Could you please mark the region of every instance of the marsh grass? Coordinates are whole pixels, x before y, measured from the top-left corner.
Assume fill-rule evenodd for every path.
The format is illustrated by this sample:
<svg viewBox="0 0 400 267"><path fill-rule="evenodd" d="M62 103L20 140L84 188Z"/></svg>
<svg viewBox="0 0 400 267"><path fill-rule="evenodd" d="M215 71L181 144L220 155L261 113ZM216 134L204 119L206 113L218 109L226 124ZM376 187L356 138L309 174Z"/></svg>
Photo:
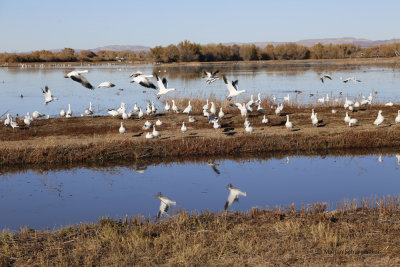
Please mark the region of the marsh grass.
<svg viewBox="0 0 400 267"><path fill-rule="evenodd" d="M368 198L358 202L345 200L337 204L339 208L333 211L326 211L326 203L315 203L296 211L292 205L286 208L276 207L271 210L267 209L254 208L245 213L239 212L231 213L191 212L179 211L171 217L155 222L146 216L127 217L116 220L102 217L97 223L68 226L53 231L22 228L16 233L4 230L0 235L0 265L5 266L35 265L90 266L175 265L329 265L343 264L352 265L379 265L394 266L400 261L400 230L400 199L397 195L377 198Z"/></svg>

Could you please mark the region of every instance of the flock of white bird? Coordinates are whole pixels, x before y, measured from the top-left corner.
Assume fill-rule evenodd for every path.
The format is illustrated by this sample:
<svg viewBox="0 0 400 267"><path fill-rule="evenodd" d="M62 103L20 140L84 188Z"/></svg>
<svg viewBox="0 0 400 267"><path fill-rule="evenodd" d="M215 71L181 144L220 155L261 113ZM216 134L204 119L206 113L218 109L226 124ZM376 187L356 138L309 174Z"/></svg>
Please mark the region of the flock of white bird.
<svg viewBox="0 0 400 267"><path fill-rule="evenodd" d="M167 78L161 78L155 73L147 75L139 71L131 73L131 83L137 83L144 87L157 90L158 85L157 98L177 89L169 88ZM110 109L106 112L112 116L120 116L123 120L127 120L136 114L138 118L143 119L145 115L153 115L157 113L157 109L153 100L147 104L144 110L135 103L132 110L127 111L126 103L121 102L121 106L117 109ZM231 106L237 108L240 112L241 116L245 118L244 125L244 131L250 133L254 132L254 129L247 118L248 114L253 112L264 113L265 109L261 105L262 101L260 93L255 100L252 94L248 102L238 103L232 103ZM350 127L358 124L358 119L349 116L349 112L353 112L358 108L372 104L372 92L368 97L362 96L361 101L354 101L350 100L346 97L343 105L344 109L348 109L344 120ZM220 120L224 118L225 114L221 106L217 111L216 103L212 102L207 101L203 107L203 116L207 118L214 129L221 128ZM198 120L192 115L193 111L193 107L189 100L187 106L182 111L176 104L173 99L171 104L165 100L164 112L171 112L188 114L188 122L193 123ZM81 84L88 89L94 89L90 82L82 75L89 70L72 71L65 75L64 78L69 78ZM223 75L222 77L228 91L227 99L230 100L247 91L238 89L238 80L234 81L230 81ZM145 138L151 139L162 135L155 127L163 124L162 120L157 120L154 124L150 121L146 121L143 127L144 130L153 130L146 133ZM30 126L35 119L50 117L38 111L34 111L31 116L28 112L23 121L26 126ZM274 109L275 115L280 115L284 108L284 103L290 103L290 94L283 97L283 103L277 103L270 107ZM220 78L216 75L220 72L218 70L211 72L204 71L204 78L207 84L211 84ZM42 90L45 100L46 105L51 102L58 99L52 95L51 90L46 86ZM14 128L20 127L8 112L4 125ZM72 114L71 105L68 104L68 110L61 109L59 113L60 117L71 118ZM311 116L311 123L315 126L319 126L319 120L313 108ZM376 119L373 123L375 125L381 125L385 119L380 110ZM81 116L85 115L90 116L94 114L91 101ZM286 119L285 127L290 130L295 126L287 114ZM317 102L323 104L330 102L328 93L326 97L318 98ZM98 87L115 87L113 83L107 81L99 84ZM123 134L127 132L122 120L119 129L119 133ZM183 132L189 131L187 125L183 121L180 130ZM330 75L325 74L320 77L322 82L327 79L332 80ZM351 77L342 81L346 83L347 81L361 82L355 78ZM269 124L269 119L264 115L261 121L264 124ZM394 122L400 123L400 109ZM340 102L340 96L332 101L339 106ZM155 76L157 87L150 79ZM387 102L385 106L393 106L393 102ZM271 97L275 104L277 99L275 95ZM333 114L337 113L337 109L332 109Z"/></svg>

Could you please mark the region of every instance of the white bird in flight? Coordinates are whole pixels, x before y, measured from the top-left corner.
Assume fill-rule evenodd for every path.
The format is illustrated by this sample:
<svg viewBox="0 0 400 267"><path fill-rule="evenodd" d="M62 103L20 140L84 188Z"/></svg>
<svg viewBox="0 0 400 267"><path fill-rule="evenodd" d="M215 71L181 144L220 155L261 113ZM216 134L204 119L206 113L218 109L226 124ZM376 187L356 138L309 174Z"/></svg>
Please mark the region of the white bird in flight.
<svg viewBox="0 0 400 267"><path fill-rule="evenodd" d="M105 88L115 87L115 84L112 83L108 81L104 82L103 82L98 85L98 88L106 87Z"/></svg>
<svg viewBox="0 0 400 267"><path fill-rule="evenodd" d="M59 100L53 96L50 90L46 84L45 89L44 91L43 88L41 88L45 98L45 103L46 105L54 100Z"/></svg>
<svg viewBox="0 0 400 267"><path fill-rule="evenodd" d="M230 80L229 82L225 76L223 76L223 79L229 92L227 99L230 100L234 97L235 97L242 93L246 92L246 90L238 90L238 80L230 82Z"/></svg>
<svg viewBox="0 0 400 267"><path fill-rule="evenodd" d="M176 201L173 201L168 198L167 197L162 195L161 192L156 195L156 196L160 201L160 205L158 214L157 215L157 219L159 219L163 214L167 213L170 206L172 205L176 205Z"/></svg>
<svg viewBox="0 0 400 267"><path fill-rule="evenodd" d="M230 190L227 201L226 202L224 208L224 210L227 210L229 206L233 204L233 202L238 201L239 201L239 196L241 195L245 197L247 196L247 193L242 191L238 188L234 187L232 184L228 184L227 187L228 190Z"/></svg>
<svg viewBox="0 0 400 267"><path fill-rule="evenodd" d="M160 98L160 96L166 94L171 91L175 91L177 89L173 88L168 88L168 82L166 78L161 79L156 73L153 73L157 80L157 84L159 88L159 92L156 94L157 98Z"/></svg>
<svg viewBox="0 0 400 267"><path fill-rule="evenodd" d="M75 81L80 83L85 87L89 89L94 89L94 88L87 80L83 75L80 74L84 73L88 73L90 71L86 70L82 70L84 71L75 71L69 72L66 76L65 74L64 78L70 78Z"/></svg>
<svg viewBox="0 0 400 267"><path fill-rule="evenodd" d="M144 87L148 88L157 89L156 86L147 78L151 78L154 76L152 75L145 75L141 72L140 71L136 71L129 76L134 78L129 82L131 83L135 83L135 82L139 84Z"/></svg>

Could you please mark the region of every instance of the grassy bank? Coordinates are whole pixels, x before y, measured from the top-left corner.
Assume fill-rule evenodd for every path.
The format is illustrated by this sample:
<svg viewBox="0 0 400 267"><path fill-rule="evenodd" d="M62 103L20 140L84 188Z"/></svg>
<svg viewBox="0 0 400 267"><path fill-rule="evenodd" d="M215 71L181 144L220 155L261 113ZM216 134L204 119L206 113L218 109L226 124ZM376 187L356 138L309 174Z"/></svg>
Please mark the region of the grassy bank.
<svg viewBox="0 0 400 267"><path fill-rule="evenodd" d="M390 147L395 150L400 149L400 126L394 123L398 107L387 107L376 105L364 110L359 110L349 115L359 120L359 125L355 127L348 127L343 120L346 111L341 110L336 114L332 114L330 107L314 107L320 121L317 127L312 125L310 120L311 108L299 108L286 106L280 116L274 114L274 109L266 109L267 116L271 121L267 124L261 124L262 114L255 113L248 118L255 130L252 134L244 132L243 119L235 108L227 109L225 118L221 120L222 128L214 129L200 113L194 114L199 121L192 123L187 123L187 114L160 114L147 116L144 120L135 117L124 122L128 133L122 135L117 132L122 119L105 116L93 117L59 118L35 121L31 127L22 127L15 129L8 127L0 127L0 165L73 163L98 163L123 160L134 162L150 159L156 159L214 156L235 156L245 154L258 154L276 152L324 152L329 150L362 148L366 149ZM165 123L157 128L161 133L161 137L149 140L144 137L147 131L142 130L145 120L154 122L159 119ZM387 120L379 127L372 125L380 108ZM284 125L286 119L285 114L289 114L294 126L292 131L287 130ZM183 120L189 128L185 134L179 131Z"/></svg>
<svg viewBox="0 0 400 267"><path fill-rule="evenodd" d="M117 221L109 219L101 219L95 224L84 224L66 227L55 231L38 231L25 228L16 233L4 231L0 234L0 265L5 266L37 265L82 266L94 266L173 265L292 265L336 265L341 264L379 266L397 266L400 261L400 197L387 197L378 199L364 199L358 203L354 201L345 201L338 203L336 211L327 212L325 204L319 203L305 207L297 211L292 206L285 209L277 208L253 209L246 213L205 213L201 214L181 212L170 218L155 222L139 216L127 218Z"/></svg>

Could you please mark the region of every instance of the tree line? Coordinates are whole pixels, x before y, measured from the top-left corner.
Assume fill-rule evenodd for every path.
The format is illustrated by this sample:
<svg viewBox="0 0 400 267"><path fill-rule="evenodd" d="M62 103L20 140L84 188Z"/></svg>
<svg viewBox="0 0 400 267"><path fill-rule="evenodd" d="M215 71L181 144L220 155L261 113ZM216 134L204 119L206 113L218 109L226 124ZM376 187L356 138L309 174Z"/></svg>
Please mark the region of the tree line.
<svg viewBox="0 0 400 267"><path fill-rule="evenodd" d="M288 43L275 45L269 44L262 49L254 44L238 45L211 44L203 45L184 40L177 45L172 44L167 46L158 46L151 48L149 52L142 51L138 53L130 51L100 51L96 53L89 50L82 50L78 52L71 48L65 48L59 52L54 52L46 50L36 51L24 54L8 53L0 53L0 63L6 63L41 62L89 62L125 60L130 61L170 63L175 62L195 62L232 61L271 60L293 60L316 59L335 59L358 58L389 57L400 57L400 43L373 46L366 48L362 48L358 45L350 44L334 44L324 45L320 43L316 44L312 47L308 47L294 43Z"/></svg>

